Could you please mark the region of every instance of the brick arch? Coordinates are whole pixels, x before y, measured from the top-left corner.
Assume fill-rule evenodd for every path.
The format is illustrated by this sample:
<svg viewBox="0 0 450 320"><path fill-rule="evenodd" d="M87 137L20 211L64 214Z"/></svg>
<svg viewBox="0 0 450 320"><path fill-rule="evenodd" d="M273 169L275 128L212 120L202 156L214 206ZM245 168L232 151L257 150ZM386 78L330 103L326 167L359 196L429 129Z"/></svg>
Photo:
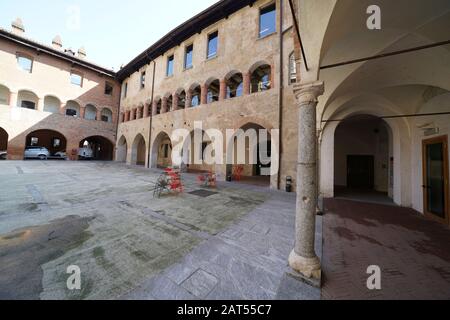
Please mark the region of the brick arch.
<svg viewBox="0 0 450 320"><path fill-rule="evenodd" d="M117 162L121 162L126 163L127 159L128 147L128 141L125 135L121 135L119 139L117 140L116 153L115 159Z"/></svg>
<svg viewBox="0 0 450 320"><path fill-rule="evenodd" d="M265 60L261 60L257 62L253 63L249 69L248 68L249 73L252 73L260 67L266 65L271 66L273 65L269 62Z"/></svg>
<svg viewBox="0 0 450 320"><path fill-rule="evenodd" d="M234 69L228 72L227 73L223 78L226 80L229 80L233 75L238 74L242 74L244 73L236 69Z"/></svg>
<svg viewBox="0 0 450 320"><path fill-rule="evenodd" d="M131 146L131 164L134 165L144 165L146 164L147 142L144 136L140 133L138 133L133 140L133 142Z"/></svg>
<svg viewBox="0 0 450 320"><path fill-rule="evenodd" d="M150 165L151 168L157 168L158 162L157 164L160 144L167 138L171 141L171 137L165 130L161 130L155 137L151 143Z"/></svg>

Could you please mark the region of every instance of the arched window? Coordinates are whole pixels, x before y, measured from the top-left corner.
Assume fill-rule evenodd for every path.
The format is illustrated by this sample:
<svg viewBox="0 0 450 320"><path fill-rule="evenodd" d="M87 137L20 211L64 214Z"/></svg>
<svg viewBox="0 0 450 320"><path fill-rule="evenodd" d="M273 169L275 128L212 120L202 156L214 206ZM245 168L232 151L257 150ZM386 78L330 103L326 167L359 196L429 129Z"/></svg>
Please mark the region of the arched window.
<svg viewBox="0 0 450 320"><path fill-rule="evenodd" d="M293 84L297 82L297 66L295 54L296 53L292 52L289 57L289 84Z"/></svg>
<svg viewBox="0 0 450 320"><path fill-rule="evenodd" d="M199 105L200 105L201 89L201 88L198 84L191 89L191 107L195 107Z"/></svg>
<svg viewBox="0 0 450 320"><path fill-rule="evenodd" d="M272 85L271 80L271 66L266 64L260 66L253 71L251 75L251 91L252 93L264 91L271 89Z"/></svg>
<svg viewBox="0 0 450 320"><path fill-rule="evenodd" d="M185 109L186 101L186 92L183 90L180 91L182 92L177 93L177 98L178 96L177 103L177 108L178 110Z"/></svg>
<svg viewBox="0 0 450 320"><path fill-rule="evenodd" d="M111 110L107 108L104 108L101 113L101 121L111 123L112 121L112 117L113 115Z"/></svg>
<svg viewBox="0 0 450 320"><path fill-rule="evenodd" d="M97 111L96 107L90 104L88 104L85 109L84 119L85 118L87 120L96 120L97 115Z"/></svg>
<svg viewBox="0 0 450 320"><path fill-rule="evenodd" d="M227 77L226 78L227 93L226 98L228 99L242 96L243 90L243 77L241 73L240 72L237 72L233 73Z"/></svg>
<svg viewBox="0 0 450 320"><path fill-rule="evenodd" d="M217 79L210 81L207 85L207 102L208 104L219 100L220 82L218 79Z"/></svg>
<svg viewBox="0 0 450 320"><path fill-rule="evenodd" d="M78 117L80 113L80 107L78 103L74 101L68 101L66 105L66 113L64 113L68 116L74 117Z"/></svg>

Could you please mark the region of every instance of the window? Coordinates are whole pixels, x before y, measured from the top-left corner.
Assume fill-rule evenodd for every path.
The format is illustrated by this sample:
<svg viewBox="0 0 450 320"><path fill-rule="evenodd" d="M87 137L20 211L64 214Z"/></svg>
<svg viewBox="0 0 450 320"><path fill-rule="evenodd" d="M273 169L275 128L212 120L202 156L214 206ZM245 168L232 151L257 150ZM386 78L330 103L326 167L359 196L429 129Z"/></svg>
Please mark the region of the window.
<svg viewBox="0 0 450 320"><path fill-rule="evenodd" d="M36 104L34 102L30 101L22 101L21 103L21 107L27 109L35 110Z"/></svg>
<svg viewBox="0 0 450 320"><path fill-rule="evenodd" d="M24 56L18 55L17 58L18 67L23 70L30 73L32 72L33 60Z"/></svg>
<svg viewBox="0 0 450 320"><path fill-rule="evenodd" d="M73 109L67 109L66 111L66 115L69 116L76 117L77 115L77 111Z"/></svg>
<svg viewBox="0 0 450 320"><path fill-rule="evenodd" d="M185 69L189 69L193 67L193 45L190 45L186 47L185 55L185 59L184 64Z"/></svg>
<svg viewBox="0 0 450 320"><path fill-rule="evenodd" d="M31 146L37 146L39 141L40 140L36 137L32 137L31 140Z"/></svg>
<svg viewBox="0 0 450 320"><path fill-rule="evenodd" d="M123 85L122 99L125 99L127 96L128 85L129 84L125 83Z"/></svg>
<svg viewBox="0 0 450 320"><path fill-rule="evenodd" d="M111 122L109 120L111 119L107 116L103 115L101 117L101 121L104 122Z"/></svg>
<svg viewBox="0 0 450 320"><path fill-rule="evenodd" d="M169 57L168 56L167 66L166 75L168 76L172 76L174 72L174 57L173 55Z"/></svg>
<svg viewBox="0 0 450 320"><path fill-rule="evenodd" d="M57 138L53 138L53 143L52 141L53 148L59 148L61 145L61 140Z"/></svg>
<svg viewBox="0 0 450 320"><path fill-rule="evenodd" d="M105 85L105 95L112 95L113 91L113 86L108 82L106 82Z"/></svg>
<svg viewBox="0 0 450 320"><path fill-rule="evenodd" d="M169 156L169 144L164 144L164 158L168 158Z"/></svg>
<svg viewBox="0 0 450 320"><path fill-rule="evenodd" d="M80 87L82 87L82 81L83 79L81 75L76 73L71 73L71 83Z"/></svg>
<svg viewBox="0 0 450 320"><path fill-rule="evenodd" d="M297 68L295 54L293 53L292 52L289 58L289 84L293 84L297 82Z"/></svg>
<svg viewBox="0 0 450 320"><path fill-rule="evenodd" d="M260 10L260 20L259 37L262 38L275 32L276 32L276 8L275 4L272 4Z"/></svg>
<svg viewBox="0 0 450 320"><path fill-rule="evenodd" d="M218 33L217 31L208 35L208 45L207 58L209 59L214 57L217 56L218 42Z"/></svg>
<svg viewBox="0 0 450 320"><path fill-rule="evenodd" d="M145 88L145 81L146 73L144 70L142 73L141 71L140 82L140 88L143 89Z"/></svg>

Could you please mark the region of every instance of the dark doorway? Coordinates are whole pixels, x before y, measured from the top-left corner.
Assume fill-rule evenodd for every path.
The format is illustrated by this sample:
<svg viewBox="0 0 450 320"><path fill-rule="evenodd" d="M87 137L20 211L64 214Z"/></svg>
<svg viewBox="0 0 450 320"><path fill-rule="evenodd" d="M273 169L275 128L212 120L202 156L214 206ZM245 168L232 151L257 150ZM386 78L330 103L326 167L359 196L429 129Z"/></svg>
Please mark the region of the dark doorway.
<svg viewBox="0 0 450 320"><path fill-rule="evenodd" d="M8 135L6 131L2 128L0 126L0 151L7 151L8 141Z"/></svg>
<svg viewBox="0 0 450 320"><path fill-rule="evenodd" d="M106 138L99 136L94 136L85 139L81 141L79 147L82 148L87 148L92 150L93 157L92 160L105 161L113 161L113 151L114 147L112 143Z"/></svg>
<svg viewBox="0 0 450 320"><path fill-rule="evenodd" d="M347 155L347 188L354 188L371 190L374 189L374 156L356 155Z"/></svg>
<svg viewBox="0 0 450 320"><path fill-rule="evenodd" d="M424 208L426 215L433 219L443 223L448 224L449 220L448 215L448 191L448 165L447 142L447 137L440 137L428 140L423 142L423 163L424 183L423 187L424 191Z"/></svg>
<svg viewBox="0 0 450 320"><path fill-rule="evenodd" d="M26 139L26 147L43 147L47 148L51 156L53 156L59 152L66 152L66 146L67 144L65 136L60 133L56 131L50 130L38 130L29 134Z"/></svg>

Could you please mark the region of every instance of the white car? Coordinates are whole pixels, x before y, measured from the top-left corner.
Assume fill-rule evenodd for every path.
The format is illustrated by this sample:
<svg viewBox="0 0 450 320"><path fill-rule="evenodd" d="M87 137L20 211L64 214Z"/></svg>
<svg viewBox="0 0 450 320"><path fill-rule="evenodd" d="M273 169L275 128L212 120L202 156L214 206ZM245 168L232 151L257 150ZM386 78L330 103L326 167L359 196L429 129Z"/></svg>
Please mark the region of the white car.
<svg viewBox="0 0 450 320"><path fill-rule="evenodd" d="M78 154L78 156L82 159L92 159L94 157L93 152L93 150L89 148L80 148Z"/></svg>
<svg viewBox="0 0 450 320"><path fill-rule="evenodd" d="M6 160L7 158L7 151L0 151L0 160Z"/></svg>
<svg viewBox="0 0 450 320"><path fill-rule="evenodd" d="M62 159L66 159L67 157L67 156L66 152L62 151L58 152L57 151L54 155L54 157Z"/></svg>
<svg viewBox="0 0 450 320"><path fill-rule="evenodd" d="M49 156L50 158L50 153L48 149L44 147L32 146L28 147L26 147L24 154L24 158L27 159L35 159L46 160Z"/></svg>

